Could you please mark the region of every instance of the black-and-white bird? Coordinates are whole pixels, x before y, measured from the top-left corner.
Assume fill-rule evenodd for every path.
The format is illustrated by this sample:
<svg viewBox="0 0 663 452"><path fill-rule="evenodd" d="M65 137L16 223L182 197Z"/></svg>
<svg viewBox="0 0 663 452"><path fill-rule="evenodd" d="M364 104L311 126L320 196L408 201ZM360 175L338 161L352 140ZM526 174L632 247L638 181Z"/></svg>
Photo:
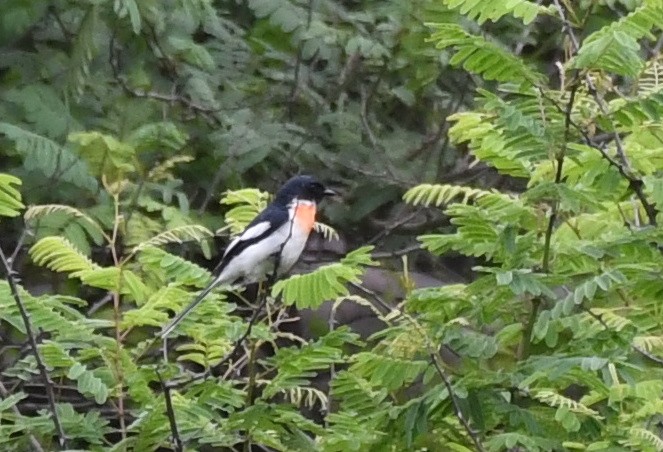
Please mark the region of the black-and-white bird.
<svg viewBox="0 0 663 452"><path fill-rule="evenodd" d="M298 260L314 227L317 208L317 204L325 198L336 194L312 176L299 175L290 179L279 189L273 201L248 225L244 231L229 244L214 272L215 278L196 298L161 331L160 336L167 337L192 309L196 307L214 288L220 285L238 283L244 285L267 280L273 275L277 277L287 273Z"/></svg>

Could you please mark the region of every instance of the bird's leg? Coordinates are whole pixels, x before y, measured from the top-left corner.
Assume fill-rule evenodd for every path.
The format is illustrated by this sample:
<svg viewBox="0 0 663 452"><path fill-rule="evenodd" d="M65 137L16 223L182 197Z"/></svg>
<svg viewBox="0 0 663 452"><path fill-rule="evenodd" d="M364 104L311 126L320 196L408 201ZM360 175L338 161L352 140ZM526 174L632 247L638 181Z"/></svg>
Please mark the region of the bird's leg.
<svg viewBox="0 0 663 452"><path fill-rule="evenodd" d="M280 250L272 255L274 259L274 267L272 273L268 276L267 283L267 287L271 287L275 282L277 278L278 274L278 271L280 264L283 245Z"/></svg>

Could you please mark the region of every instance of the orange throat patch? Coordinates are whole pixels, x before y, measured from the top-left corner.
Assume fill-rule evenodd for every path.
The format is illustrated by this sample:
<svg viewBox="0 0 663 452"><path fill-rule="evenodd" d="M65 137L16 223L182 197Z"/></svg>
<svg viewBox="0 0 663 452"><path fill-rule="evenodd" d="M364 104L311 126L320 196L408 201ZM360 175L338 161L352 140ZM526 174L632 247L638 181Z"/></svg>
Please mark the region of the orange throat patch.
<svg viewBox="0 0 663 452"><path fill-rule="evenodd" d="M301 229L307 233L310 233L313 228L315 223L316 209L316 205L313 203L306 203L298 202L295 208L295 212L294 217L297 224Z"/></svg>

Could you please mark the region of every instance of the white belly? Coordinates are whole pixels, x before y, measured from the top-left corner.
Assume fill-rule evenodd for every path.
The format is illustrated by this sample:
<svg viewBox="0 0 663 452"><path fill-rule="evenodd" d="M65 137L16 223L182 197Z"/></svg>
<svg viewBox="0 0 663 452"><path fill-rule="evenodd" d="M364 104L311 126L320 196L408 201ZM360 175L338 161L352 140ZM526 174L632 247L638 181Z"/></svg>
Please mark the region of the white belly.
<svg viewBox="0 0 663 452"><path fill-rule="evenodd" d="M308 231L304 231L291 219L276 231L267 239L248 247L232 260L223 272L219 275L218 280L220 284L231 283L241 279L242 284L248 284L266 280L274 273L274 263L279 260L279 268L277 276L281 276L289 271L298 260L306 244L309 235ZM280 251L280 259L275 257Z"/></svg>

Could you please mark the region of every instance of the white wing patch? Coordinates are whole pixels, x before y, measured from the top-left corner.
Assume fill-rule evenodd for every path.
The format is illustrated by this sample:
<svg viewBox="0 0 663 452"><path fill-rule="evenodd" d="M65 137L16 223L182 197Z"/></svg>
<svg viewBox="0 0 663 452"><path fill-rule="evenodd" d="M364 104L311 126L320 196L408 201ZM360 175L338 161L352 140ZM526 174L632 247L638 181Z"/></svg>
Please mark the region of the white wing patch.
<svg viewBox="0 0 663 452"><path fill-rule="evenodd" d="M239 236L232 240L230 244L227 247L224 253L224 258L240 241L249 240L255 238L259 236L265 232L270 229L270 224L268 221L264 221L253 226L247 229Z"/></svg>

